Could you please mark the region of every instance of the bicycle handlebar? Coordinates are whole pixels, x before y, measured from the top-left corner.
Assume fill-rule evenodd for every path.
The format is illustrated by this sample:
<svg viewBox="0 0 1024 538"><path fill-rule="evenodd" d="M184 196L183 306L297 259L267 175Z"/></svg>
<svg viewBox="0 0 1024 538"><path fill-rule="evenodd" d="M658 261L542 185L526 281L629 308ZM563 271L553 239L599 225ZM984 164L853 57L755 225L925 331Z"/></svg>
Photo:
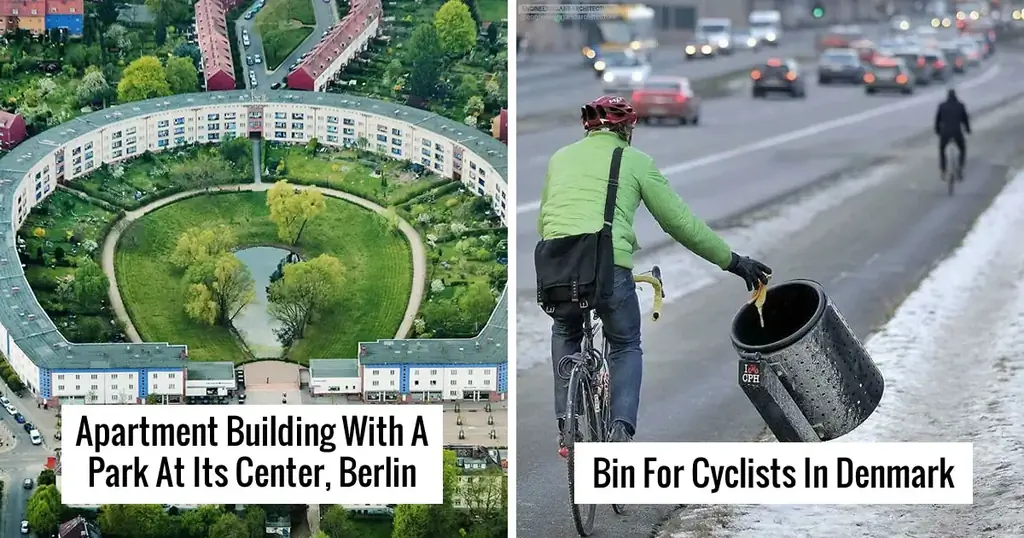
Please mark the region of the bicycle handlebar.
<svg viewBox="0 0 1024 538"><path fill-rule="evenodd" d="M654 266L650 275L644 274L634 275L634 281L637 283L646 283L651 285L654 290L654 310L652 316L655 321L659 319L661 311L663 300L665 296L661 272L659 266Z"/></svg>

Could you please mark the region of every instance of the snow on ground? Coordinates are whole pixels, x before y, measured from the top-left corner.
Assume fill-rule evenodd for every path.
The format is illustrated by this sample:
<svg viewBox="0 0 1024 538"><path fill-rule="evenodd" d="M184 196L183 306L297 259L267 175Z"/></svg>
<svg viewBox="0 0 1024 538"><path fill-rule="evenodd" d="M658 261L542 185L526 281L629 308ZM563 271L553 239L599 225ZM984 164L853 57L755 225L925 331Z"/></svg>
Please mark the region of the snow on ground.
<svg viewBox="0 0 1024 538"><path fill-rule="evenodd" d="M826 185L802 194L794 201L788 201L750 216L745 224L726 230L722 235L734 250L742 254L757 257L776 243L807 227L822 213L839 206L847 200L876 186L886 180L896 177L895 166L885 165L873 168L867 173ZM643 250L636 256L635 265L638 271L645 271L655 264L661 267L666 285L666 306L692 293L715 283L721 278L735 278L694 255L682 246L674 245L647 253ZM526 369L548 361L551 319L539 309L534 301L520 301L517 313L517 369ZM646 314L653 306L648 287L640 291L642 308Z"/></svg>
<svg viewBox="0 0 1024 538"><path fill-rule="evenodd" d="M1024 537L1024 380L1018 373L1024 366L1024 230L1024 172L1010 183L980 218L959 249L932 272L904 302L891 321L870 339L866 346L885 377L886 387L881 406L861 427L835 442L905 441L961 441L974 443L975 505L962 506L825 506L703 507L686 510L672 526L686 531L667 531L662 535L677 538L692 536L821 537Z"/></svg>

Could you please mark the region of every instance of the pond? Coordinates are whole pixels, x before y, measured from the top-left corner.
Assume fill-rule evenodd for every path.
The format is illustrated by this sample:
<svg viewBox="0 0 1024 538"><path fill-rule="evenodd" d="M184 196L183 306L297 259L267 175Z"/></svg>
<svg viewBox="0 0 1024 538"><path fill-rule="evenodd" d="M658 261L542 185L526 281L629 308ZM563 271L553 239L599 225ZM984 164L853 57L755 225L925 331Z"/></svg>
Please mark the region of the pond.
<svg viewBox="0 0 1024 538"><path fill-rule="evenodd" d="M271 276L276 270L280 262L289 256L290 252L282 248L259 246L236 251L235 255L248 269L255 282L255 298L233 319L233 325L250 350L256 358L277 358L282 356L284 350L273 331L281 327L281 323L271 316L268 311L269 305L267 291Z"/></svg>

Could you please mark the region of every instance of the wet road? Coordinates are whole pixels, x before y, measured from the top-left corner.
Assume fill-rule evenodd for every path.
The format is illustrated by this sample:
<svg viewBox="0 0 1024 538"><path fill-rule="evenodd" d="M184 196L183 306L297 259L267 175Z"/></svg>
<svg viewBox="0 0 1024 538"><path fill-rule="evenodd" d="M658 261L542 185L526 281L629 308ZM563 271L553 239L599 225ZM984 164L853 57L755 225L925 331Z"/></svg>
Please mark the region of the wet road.
<svg viewBox="0 0 1024 538"><path fill-rule="evenodd" d="M1000 124L1001 114L978 118L964 184L952 199L937 180L934 144L928 137L910 143L917 133L929 130L941 87L910 97L867 97L857 88L814 88L806 101L755 102L739 97L706 110L707 125L696 128L643 128L636 145L656 157L674 185L702 217L721 220L855 166L888 156L889 163L837 183L804 201L790 200L765 214L758 224L724 233L735 249L763 257L775 270L777 281L800 277L821 281L854 329L862 335L879 326L928 269L955 245L1002 185L1010 158L1018 151L1011 135L1022 123ZM659 323L644 326L645 380L638 441L702 441L749 440L762 431L763 423L735 385L735 356L728 341L728 323L748 295L738 282L676 247L665 247L653 221L638 216L638 236L649 249L637 255L638 268L657 263L665 267L669 302ZM545 361L548 324L531 297L532 268L520 268L517 398L518 428L518 536L574 537L568 512L564 461L556 456L550 370ZM520 138L519 191L523 228L518 235L520 260L536 239L532 226L537 211L529 205L537 191L543 167L538 155L579 135L573 129ZM957 85L969 106L976 110L1004 101L1020 91L1024 76L1018 63L999 59ZM600 509L597 536L645 536L651 533L672 507L637 506L621 517Z"/></svg>

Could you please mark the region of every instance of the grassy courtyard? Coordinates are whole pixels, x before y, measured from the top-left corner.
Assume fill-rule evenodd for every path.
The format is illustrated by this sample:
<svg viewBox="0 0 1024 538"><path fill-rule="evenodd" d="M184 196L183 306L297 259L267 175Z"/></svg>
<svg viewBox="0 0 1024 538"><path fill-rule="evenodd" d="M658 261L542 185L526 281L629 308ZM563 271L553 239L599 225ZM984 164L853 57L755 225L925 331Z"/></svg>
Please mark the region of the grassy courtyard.
<svg viewBox="0 0 1024 538"><path fill-rule="evenodd" d="M232 333L224 328L203 326L188 318L182 307L182 287L180 273L166 260L180 234L198 223L212 226L224 223L232 227L241 247L278 244L276 228L269 219L265 193L232 193L196 197L173 204L149 214L132 224L123 236L116 255L115 268L122 296L135 326L145 341L167 341L187 344L193 360L242 360L246 358ZM325 253L337 257L345 267L345 299L335 310L322 316L288 352L288 358L305 364L309 358L355 357L358 342L394 337L407 305L412 281L412 263L410 249L404 237L390 232L384 219L369 211L340 200L327 198L325 212L309 223L297 248L306 259Z"/></svg>
<svg viewBox="0 0 1024 538"><path fill-rule="evenodd" d="M285 166L275 175L296 183L315 185L348 192L385 206L399 204L449 181L430 174L420 179L409 169L409 165L402 161L388 159L366 152L330 149L312 156L304 146L268 143L264 150L267 165L273 172L281 162Z"/></svg>
<svg viewBox="0 0 1024 538"><path fill-rule="evenodd" d="M315 15L311 0L279 0L272 2L268 2L267 6L255 15L255 26L261 38L266 58L267 67L275 70L302 41L311 34L316 24Z"/></svg>

